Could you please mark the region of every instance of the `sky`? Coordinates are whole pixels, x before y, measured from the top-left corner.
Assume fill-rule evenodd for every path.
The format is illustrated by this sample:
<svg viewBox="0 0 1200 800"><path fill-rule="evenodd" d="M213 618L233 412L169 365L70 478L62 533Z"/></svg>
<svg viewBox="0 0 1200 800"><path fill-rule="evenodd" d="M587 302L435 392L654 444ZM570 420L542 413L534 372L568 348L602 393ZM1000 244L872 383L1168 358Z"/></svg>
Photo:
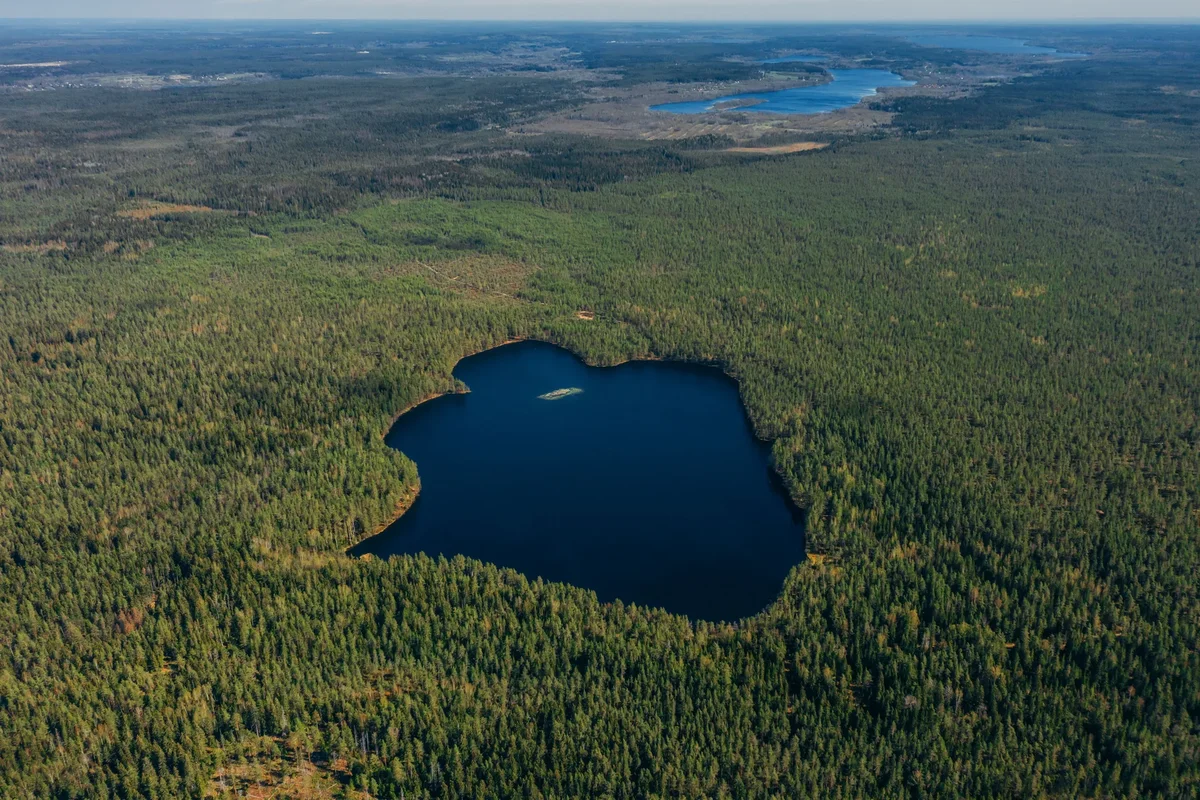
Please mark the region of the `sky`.
<svg viewBox="0 0 1200 800"><path fill-rule="evenodd" d="M548 20L659 21L794 21L1031 20L1193 18L1200 16L1198 0L1018 0L37 0L0 0L0 18L94 18L363 19Z"/></svg>

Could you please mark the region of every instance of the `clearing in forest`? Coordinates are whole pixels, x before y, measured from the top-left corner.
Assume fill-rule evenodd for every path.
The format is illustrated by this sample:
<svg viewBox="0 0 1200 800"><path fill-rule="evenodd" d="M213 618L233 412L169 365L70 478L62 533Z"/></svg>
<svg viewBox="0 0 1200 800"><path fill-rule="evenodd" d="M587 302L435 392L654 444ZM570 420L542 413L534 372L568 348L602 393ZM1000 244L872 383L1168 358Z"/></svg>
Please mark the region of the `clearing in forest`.
<svg viewBox="0 0 1200 800"><path fill-rule="evenodd" d="M796 142L788 144L773 146L763 146L759 147L743 146L728 148L726 152L754 154L786 154L823 149L829 145L824 142Z"/></svg>
<svg viewBox="0 0 1200 800"><path fill-rule="evenodd" d="M171 214L188 213L207 213L218 211L208 206L170 203L155 201L144 201L133 207L116 212L118 216L139 220L146 220Z"/></svg>

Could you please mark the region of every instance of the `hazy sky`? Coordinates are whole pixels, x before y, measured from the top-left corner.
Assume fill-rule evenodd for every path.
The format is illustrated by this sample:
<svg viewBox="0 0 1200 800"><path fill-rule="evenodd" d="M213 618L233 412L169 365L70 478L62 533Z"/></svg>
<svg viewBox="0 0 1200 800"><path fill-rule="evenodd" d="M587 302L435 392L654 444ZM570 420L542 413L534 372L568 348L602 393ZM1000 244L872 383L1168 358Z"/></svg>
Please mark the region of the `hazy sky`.
<svg viewBox="0 0 1200 800"><path fill-rule="evenodd" d="M710 0L187 0L0 0L0 17L78 18L83 17L326 19L483 19L622 20L726 20L859 21L882 20L1011 20L1105 18L1183 18L1200 16L1198 0L968 0Z"/></svg>

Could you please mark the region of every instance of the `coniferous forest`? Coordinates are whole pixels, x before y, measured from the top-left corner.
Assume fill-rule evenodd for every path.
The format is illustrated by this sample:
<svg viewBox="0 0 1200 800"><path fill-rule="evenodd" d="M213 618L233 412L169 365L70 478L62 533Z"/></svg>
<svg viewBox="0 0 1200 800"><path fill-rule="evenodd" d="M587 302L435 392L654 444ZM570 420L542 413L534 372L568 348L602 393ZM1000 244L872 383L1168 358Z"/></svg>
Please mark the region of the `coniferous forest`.
<svg viewBox="0 0 1200 800"><path fill-rule="evenodd" d="M1200 31L1136 26L1059 33L1093 58L1054 62L951 96L911 93L875 99L883 125L825 136L826 149L783 156L732 152L726 136L643 141L519 131L546 114L571 108L595 82L682 81L686 65L749 55L751 45L621 48L588 31L561 34L592 83L559 68L491 69L467 77L373 52L370 75L337 62L322 71L269 37L242 50L146 37L139 48L101 43L40 90L31 71L0 93L0 797L13 798L172 798L277 797L1191 797L1200 791ZM736 624L691 620L463 558L352 559L344 551L390 522L418 488L418 467L381 439L400 410L456 385L450 371L461 357L514 338L546 339L598 365L646 357L716 363L737 380L748 415L806 520L807 561L793 568L772 606ZM824 33L817 47L836 56L870 53L899 70L971 68L982 56ZM149 89L77 84L92 72L164 75L182 68L198 74L251 73L254 79ZM4 63L50 61L19 29L0 36ZM483 46L455 31L429 44L446 62ZM487 58L502 58L504 34L488 38Z"/></svg>

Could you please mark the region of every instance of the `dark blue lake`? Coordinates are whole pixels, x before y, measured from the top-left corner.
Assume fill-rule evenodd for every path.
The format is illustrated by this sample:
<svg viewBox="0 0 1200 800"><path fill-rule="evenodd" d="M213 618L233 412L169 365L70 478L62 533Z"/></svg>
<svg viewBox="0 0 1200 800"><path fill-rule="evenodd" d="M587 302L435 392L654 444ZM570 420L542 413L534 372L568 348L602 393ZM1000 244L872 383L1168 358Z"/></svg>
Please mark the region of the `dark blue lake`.
<svg viewBox="0 0 1200 800"><path fill-rule="evenodd" d="M807 114L828 112L853 106L866 97L875 95L878 88L908 86L916 84L890 71L873 69L831 69L832 82L816 86L808 86L767 92L738 94L707 100L671 103L652 106L651 110L685 114L694 114L712 111L719 104L737 102L754 103L738 107L738 111L784 114Z"/></svg>
<svg viewBox="0 0 1200 800"><path fill-rule="evenodd" d="M711 620L735 620L759 612L777 597L786 573L804 558L802 521L769 465L769 447L752 436L735 383L715 368L662 362L634 362L611 368L589 368L569 352L545 343L510 344L460 361L454 374L471 388L470 394L437 397L401 416L385 440L416 461L423 486L417 501L394 525L351 551L386 556L398 553L461 554L539 577L594 590L602 601L621 600ZM568 388L583 390L557 399L540 399L540 395Z"/></svg>
<svg viewBox="0 0 1200 800"><path fill-rule="evenodd" d="M911 35L908 40L921 46L969 50L1002 54L1051 55L1062 58L1081 58L1087 55L1082 53L1061 52L1054 48L1026 44L1023 40L996 36L960 34Z"/></svg>

